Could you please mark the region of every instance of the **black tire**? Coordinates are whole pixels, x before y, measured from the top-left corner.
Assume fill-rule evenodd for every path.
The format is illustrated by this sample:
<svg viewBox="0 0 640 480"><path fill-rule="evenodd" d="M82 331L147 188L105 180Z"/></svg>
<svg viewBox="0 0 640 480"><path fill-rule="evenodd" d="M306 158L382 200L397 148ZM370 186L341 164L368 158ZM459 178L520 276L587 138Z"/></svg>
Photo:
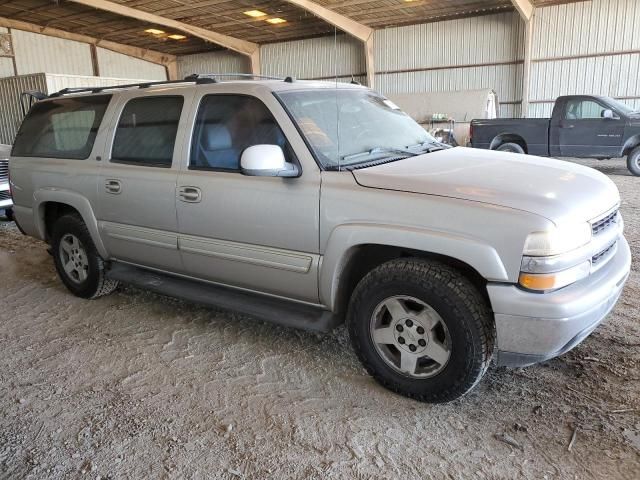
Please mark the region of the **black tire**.
<svg viewBox="0 0 640 480"><path fill-rule="evenodd" d="M496 336L493 316L486 301L473 284L457 270L439 262L423 259L410 258L389 261L371 271L358 284L351 298L347 315L348 328L352 344L359 358L369 373L383 386L399 394L421 401L433 403L442 403L454 400L469 392L481 379L489 366L493 354ZM440 372L429 378L416 378L403 374L391 367L378 351L372 337L370 327L375 309L386 299L397 295L414 297L432 307L446 325L450 335L450 358Z"/></svg>
<svg viewBox="0 0 640 480"><path fill-rule="evenodd" d="M118 282L107 278L105 270L105 262L98 254L89 232L82 218L77 214L68 214L59 218L53 226L51 241L53 257L57 272L64 285L75 295L82 298L93 299L113 292L118 287ZM80 245L86 254L86 278L82 282L77 278L73 278L65 269L63 265L63 254L61 250L61 240L70 234L79 240Z"/></svg>
<svg viewBox="0 0 640 480"><path fill-rule="evenodd" d="M14 221L14 217L12 208L9 208L4 211L5 218L9 221Z"/></svg>
<svg viewBox="0 0 640 480"><path fill-rule="evenodd" d="M515 153L521 154L525 154L525 150L524 149L520 144L510 142L508 143L504 143L499 146L496 150L499 151Z"/></svg>
<svg viewBox="0 0 640 480"><path fill-rule="evenodd" d="M640 146L638 146L629 153L627 159L627 166L629 171L635 176L640 176Z"/></svg>

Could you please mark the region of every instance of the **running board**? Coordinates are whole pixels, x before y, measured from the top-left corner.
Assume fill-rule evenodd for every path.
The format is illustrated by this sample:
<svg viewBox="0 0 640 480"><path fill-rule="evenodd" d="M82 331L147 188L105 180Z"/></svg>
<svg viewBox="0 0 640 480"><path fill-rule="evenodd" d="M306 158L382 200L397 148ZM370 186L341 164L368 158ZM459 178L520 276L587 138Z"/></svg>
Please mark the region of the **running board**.
<svg viewBox="0 0 640 480"><path fill-rule="evenodd" d="M146 290L196 303L242 313L266 321L284 326L291 327L313 332L328 332L340 323L340 319L330 312L321 308L288 301L274 297L267 296L157 272L125 264L114 262L107 274L108 278Z"/></svg>

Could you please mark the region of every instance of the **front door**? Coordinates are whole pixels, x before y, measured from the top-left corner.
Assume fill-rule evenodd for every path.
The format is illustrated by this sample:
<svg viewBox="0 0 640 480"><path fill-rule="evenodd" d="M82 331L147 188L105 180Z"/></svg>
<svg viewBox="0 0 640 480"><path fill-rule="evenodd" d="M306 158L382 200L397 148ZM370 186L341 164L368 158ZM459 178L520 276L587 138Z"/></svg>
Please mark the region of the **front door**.
<svg viewBox="0 0 640 480"><path fill-rule="evenodd" d="M103 163L100 173L98 187L98 215L99 227L106 247L112 257L116 259L155 268L177 272L181 270L181 261L177 246L177 226L175 191L179 161L173 159L179 122L185 101L184 96L154 96L124 99L120 105L121 113L116 120L112 146L108 147L108 159Z"/></svg>
<svg viewBox="0 0 640 480"><path fill-rule="evenodd" d="M604 118L604 112L610 108L591 98L578 98L569 100L566 104L563 117L557 127L561 156L572 157L612 157L618 155L621 148L622 139L624 132L625 123L615 113L613 118Z"/></svg>
<svg viewBox="0 0 640 480"><path fill-rule="evenodd" d="M292 147L271 110L258 98L244 95L218 94L203 96L196 115L188 163L179 175L177 208L179 228L179 245L185 269L189 275L227 285L314 303L318 302L319 216L320 177L318 168L305 168L299 178L250 177L240 173L239 164L242 151L251 145L268 144L281 146L290 161L297 162ZM288 121L289 137L295 129L283 111L276 111L281 120ZM274 99L268 100L272 109L281 109Z"/></svg>

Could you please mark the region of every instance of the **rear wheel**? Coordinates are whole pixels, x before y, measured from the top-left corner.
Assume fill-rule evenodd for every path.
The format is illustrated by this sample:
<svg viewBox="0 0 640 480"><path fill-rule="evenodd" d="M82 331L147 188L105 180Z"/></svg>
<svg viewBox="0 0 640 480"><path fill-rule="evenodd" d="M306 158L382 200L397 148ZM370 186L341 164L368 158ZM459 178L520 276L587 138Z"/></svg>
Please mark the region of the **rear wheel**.
<svg viewBox="0 0 640 480"><path fill-rule="evenodd" d="M420 259L400 259L388 262L371 271L356 287L349 306L348 321L350 337L355 350L366 369L379 383L393 391L421 401L437 403L451 401L465 394L477 384L486 371L492 357L495 340L495 329L492 315L483 297L469 280L456 270L438 262Z"/></svg>
<svg viewBox="0 0 640 480"><path fill-rule="evenodd" d="M632 174L636 176L640 176L640 145L630 152L627 158L627 165L628 169Z"/></svg>
<svg viewBox="0 0 640 480"><path fill-rule="evenodd" d="M501 151L515 153L524 154L525 152L524 148L520 145L516 143L514 143L508 142L510 143L505 143L501 145L496 150Z"/></svg>
<svg viewBox="0 0 640 480"><path fill-rule="evenodd" d="M65 286L75 295L84 298L96 298L110 293L117 288L118 282L106 278L105 263L98 254L87 227L79 215L75 214L68 214L61 217L54 223L52 234L52 251L57 272Z"/></svg>

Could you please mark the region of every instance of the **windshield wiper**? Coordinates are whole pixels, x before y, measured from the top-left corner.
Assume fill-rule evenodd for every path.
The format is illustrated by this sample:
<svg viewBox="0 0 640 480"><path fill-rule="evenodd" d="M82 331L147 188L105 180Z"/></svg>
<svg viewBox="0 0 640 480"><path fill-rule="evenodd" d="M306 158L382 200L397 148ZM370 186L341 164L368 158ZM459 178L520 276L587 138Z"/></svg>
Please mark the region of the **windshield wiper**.
<svg viewBox="0 0 640 480"><path fill-rule="evenodd" d="M395 154L400 154L404 155L408 157L418 155L418 153L408 150L399 148L381 147L375 147L375 148L362 152L354 154L347 155L341 158L344 161L348 161L357 159L362 157L366 158L378 154L384 154L388 153Z"/></svg>
<svg viewBox="0 0 640 480"><path fill-rule="evenodd" d="M414 145L407 147L409 149L422 149L423 152L430 153L437 151L442 150L449 147L439 142L427 141L422 143Z"/></svg>

